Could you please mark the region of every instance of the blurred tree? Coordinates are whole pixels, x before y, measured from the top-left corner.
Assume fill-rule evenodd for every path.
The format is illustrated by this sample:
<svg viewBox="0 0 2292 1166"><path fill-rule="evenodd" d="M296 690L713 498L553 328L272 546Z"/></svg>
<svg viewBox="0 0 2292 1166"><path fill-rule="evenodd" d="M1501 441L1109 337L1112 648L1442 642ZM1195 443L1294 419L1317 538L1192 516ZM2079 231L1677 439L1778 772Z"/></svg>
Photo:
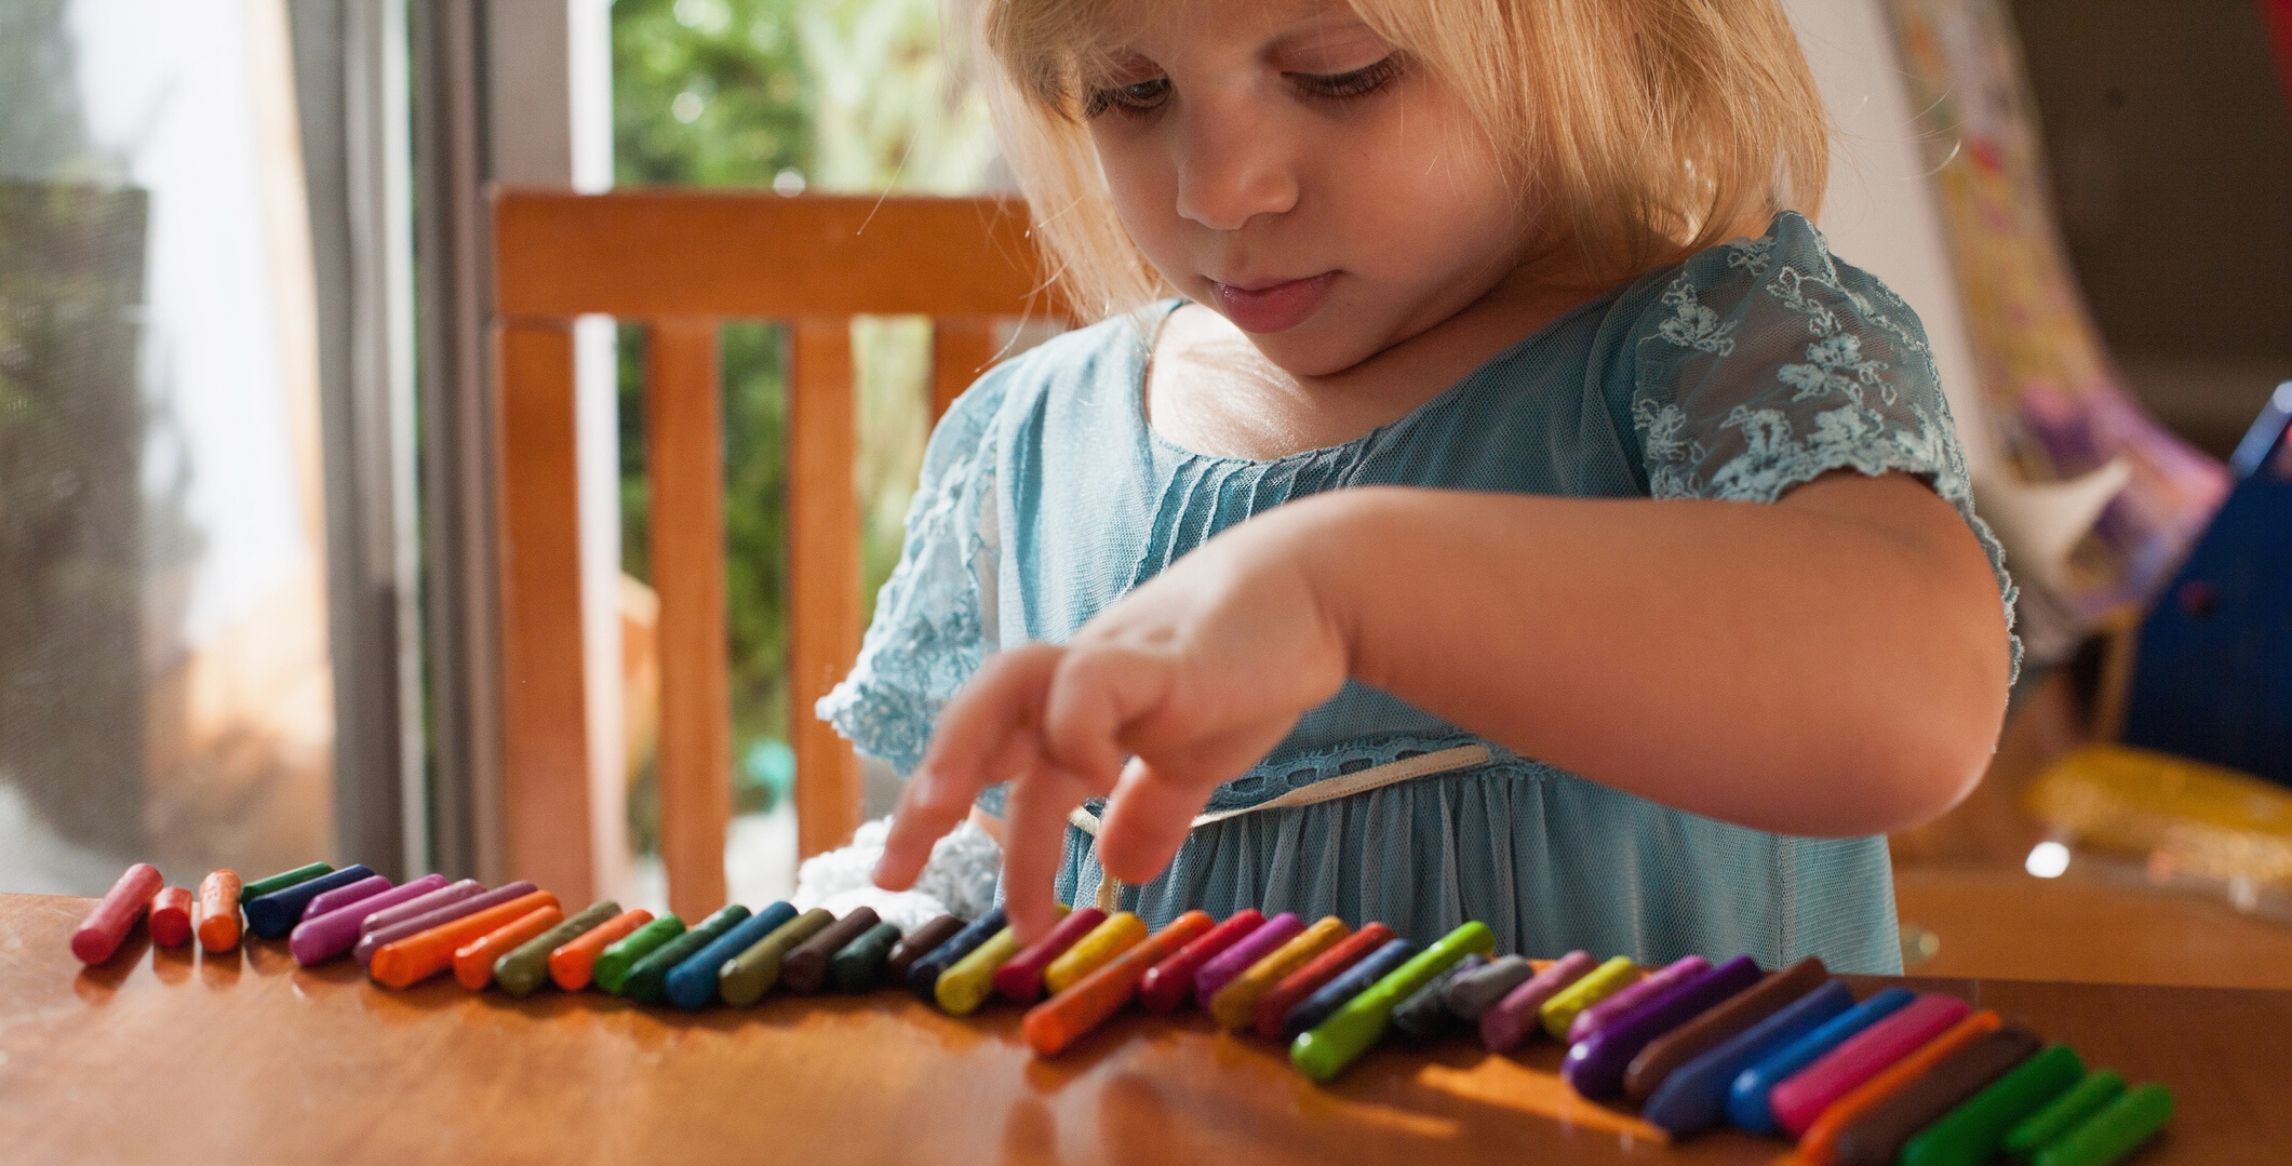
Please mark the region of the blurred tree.
<svg viewBox="0 0 2292 1166"><path fill-rule="evenodd" d="M968 193L979 189L995 153L983 104L973 92L957 92L941 48L937 0L615 0L612 12L616 180L627 185L769 186L788 194L804 190ZM764 809L785 789L789 716L785 685L785 341L781 327L734 324L724 331L729 616L737 808ZM922 321L883 319L857 325L863 582L869 605L898 555L902 520L924 439L927 333ZM621 345L620 408L624 569L650 581L639 336L625 328ZM649 762L631 799L632 829L641 850L653 849L655 803Z"/></svg>

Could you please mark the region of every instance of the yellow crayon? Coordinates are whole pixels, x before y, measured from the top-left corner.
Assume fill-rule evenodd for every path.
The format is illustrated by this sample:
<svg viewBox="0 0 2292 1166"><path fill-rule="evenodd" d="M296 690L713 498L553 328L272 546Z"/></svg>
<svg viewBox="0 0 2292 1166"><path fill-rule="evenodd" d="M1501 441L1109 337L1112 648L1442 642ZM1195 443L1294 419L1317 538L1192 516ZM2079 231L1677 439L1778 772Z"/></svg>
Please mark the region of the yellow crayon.
<svg viewBox="0 0 2292 1166"><path fill-rule="evenodd" d="M1225 1029L1237 1030L1252 1024L1259 999L1283 979L1322 952L1340 942L1352 933L1350 927L1336 916L1326 916L1251 966L1220 990L1211 1000L1210 1011L1217 1023Z"/></svg>
<svg viewBox="0 0 2292 1166"><path fill-rule="evenodd" d="M1628 956L1617 956L1612 958L1556 994L1541 1007L1539 1016L1543 1026L1554 1039L1564 1042L1578 1013L1640 979L1640 970Z"/></svg>
<svg viewBox="0 0 2292 1166"><path fill-rule="evenodd" d="M938 977L934 990L936 1001L943 1010L954 1015L966 1015L976 1010L992 995L994 974L1003 965L1019 953L1023 946L1012 928L1006 927L949 967ZM1063 917L1069 908L1060 904L1058 914Z"/></svg>
<svg viewBox="0 0 2292 1166"><path fill-rule="evenodd" d="M1116 912L1045 967L1044 984L1047 993L1054 996L1144 940L1149 930L1138 916L1129 912Z"/></svg>

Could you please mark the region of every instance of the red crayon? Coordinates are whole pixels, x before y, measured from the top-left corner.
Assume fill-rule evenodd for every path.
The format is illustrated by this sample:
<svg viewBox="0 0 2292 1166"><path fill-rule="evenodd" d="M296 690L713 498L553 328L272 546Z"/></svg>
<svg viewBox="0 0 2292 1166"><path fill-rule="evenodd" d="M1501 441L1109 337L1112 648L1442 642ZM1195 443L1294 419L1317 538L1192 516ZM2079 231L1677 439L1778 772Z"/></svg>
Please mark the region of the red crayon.
<svg viewBox="0 0 2292 1166"><path fill-rule="evenodd" d="M165 883L155 866L140 862L128 867L75 932L71 940L72 953L88 965L98 965L110 959L135 925L143 916L152 898Z"/></svg>
<svg viewBox="0 0 2292 1166"><path fill-rule="evenodd" d="M1371 922L1281 980L1258 1000L1254 1015L1255 1030L1272 1040L1283 1037L1286 1017L1293 1007L1352 965L1380 948L1395 936L1390 927L1380 922Z"/></svg>
<svg viewBox="0 0 2292 1166"><path fill-rule="evenodd" d="M1106 919L1107 913L1098 907L1083 907L1068 914L1039 942L1016 955L997 970L993 978L994 987L1003 997L1015 1003L1033 1004L1044 992L1043 973L1048 965Z"/></svg>
<svg viewBox="0 0 2292 1166"><path fill-rule="evenodd" d="M149 906L148 929L155 945L165 948L188 946L192 937L193 894L188 888L176 886L163 888L151 901Z"/></svg>
<svg viewBox="0 0 2292 1166"><path fill-rule="evenodd" d="M1138 1000L1152 1013L1167 1014L1192 995L1194 975L1203 964L1263 924L1266 918L1255 908L1245 908L1208 931L1147 971L1138 986Z"/></svg>

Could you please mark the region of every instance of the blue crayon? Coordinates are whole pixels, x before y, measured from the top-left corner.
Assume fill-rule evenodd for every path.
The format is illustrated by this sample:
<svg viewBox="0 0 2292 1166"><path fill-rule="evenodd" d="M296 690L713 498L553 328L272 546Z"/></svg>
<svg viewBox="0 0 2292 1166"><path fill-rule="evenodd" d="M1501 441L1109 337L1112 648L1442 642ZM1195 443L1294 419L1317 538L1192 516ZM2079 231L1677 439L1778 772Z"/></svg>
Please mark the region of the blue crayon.
<svg viewBox="0 0 2292 1166"><path fill-rule="evenodd" d="M935 1000L937 980L944 971L1004 929L1008 924L1005 907L998 905L968 925L944 943L914 962L908 970L908 983L917 995L928 1001Z"/></svg>
<svg viewBox="0 0 2292 1166"><path fill-rule="evenodd" d="M244 909L250 931L263 939L284 938L302 918L310 901L321 894L374 876L375 872L360 863L314 878L248 901Z"/></svg>
<svg viewBox="0 0 2292 1166"><path fill-rule="evenodd" d="M798 913L790 903L780 900L754 914L670 969L664 981L664 996L670 1003L687 1010L696 1010L718 1001L719 970L725 964L770 933L793 919Z"/></svg>
<svg viewBox="0 0 2292 1166"><path fill-rule="evenodd" d="M1769 1103L1773 1086L1792 1076L1847 1039L1910 1003L1915 995L1907 989L1894 987L1885 989L1742 1070L1730 1087L1727 1115L1740 1128L1762 1135L1775 1134L1779 1128Z"/></svg>
<svg viewBox="0 0 2292 1166"><path fill-rule="evenodd" d="M1741 1071L1854 1006L1851 990L1841 981L1831 980L1744 1031L1673 1070L1646 1102L1641 1116L1677 1137L1697 1133L1719 1123L1725 1115L1730 1086Z"/></svg>
<svg viewBox="0 0 2292 1166"><path fill-rule="evenodd" d="M1350 1000L1364 992L1419 952L1420 946L1409 940L1395 938L1345 970L1293 1007L1284 1019L1284 1039L1293 1042L1301 1035L1315 1028Z"/></svg>

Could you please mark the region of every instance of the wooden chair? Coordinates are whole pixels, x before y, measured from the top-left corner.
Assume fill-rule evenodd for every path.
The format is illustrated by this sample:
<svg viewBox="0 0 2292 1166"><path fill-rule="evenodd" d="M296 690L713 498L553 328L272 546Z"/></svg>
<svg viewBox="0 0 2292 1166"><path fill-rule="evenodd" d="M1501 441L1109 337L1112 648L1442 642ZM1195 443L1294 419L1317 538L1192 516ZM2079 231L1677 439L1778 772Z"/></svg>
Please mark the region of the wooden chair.
<svg viewBox="0 0 2292 1166"><path fill-rule="evenodd" d="M652 560L660 599L661 841L672 909L692 920L725 902L724 847L732 802L717 327L728 318L789 322L790 660L799 850L805 856L844 842L859 821L859 772L852 750L809 710L855 661L862 628L850 317L861 314L922 315L934 320L933 420L994 355L998 320L1049 313L1022 203L991 198L777 196L769 193L650 191L589 195L507 188L494 193L495 303L491 324L498 412L505 757L503 798L508 869L580 904L596 897L598 838L589 782L576 507L573 317L601 312L646 329L646 425L652 489Z"/></svg>

